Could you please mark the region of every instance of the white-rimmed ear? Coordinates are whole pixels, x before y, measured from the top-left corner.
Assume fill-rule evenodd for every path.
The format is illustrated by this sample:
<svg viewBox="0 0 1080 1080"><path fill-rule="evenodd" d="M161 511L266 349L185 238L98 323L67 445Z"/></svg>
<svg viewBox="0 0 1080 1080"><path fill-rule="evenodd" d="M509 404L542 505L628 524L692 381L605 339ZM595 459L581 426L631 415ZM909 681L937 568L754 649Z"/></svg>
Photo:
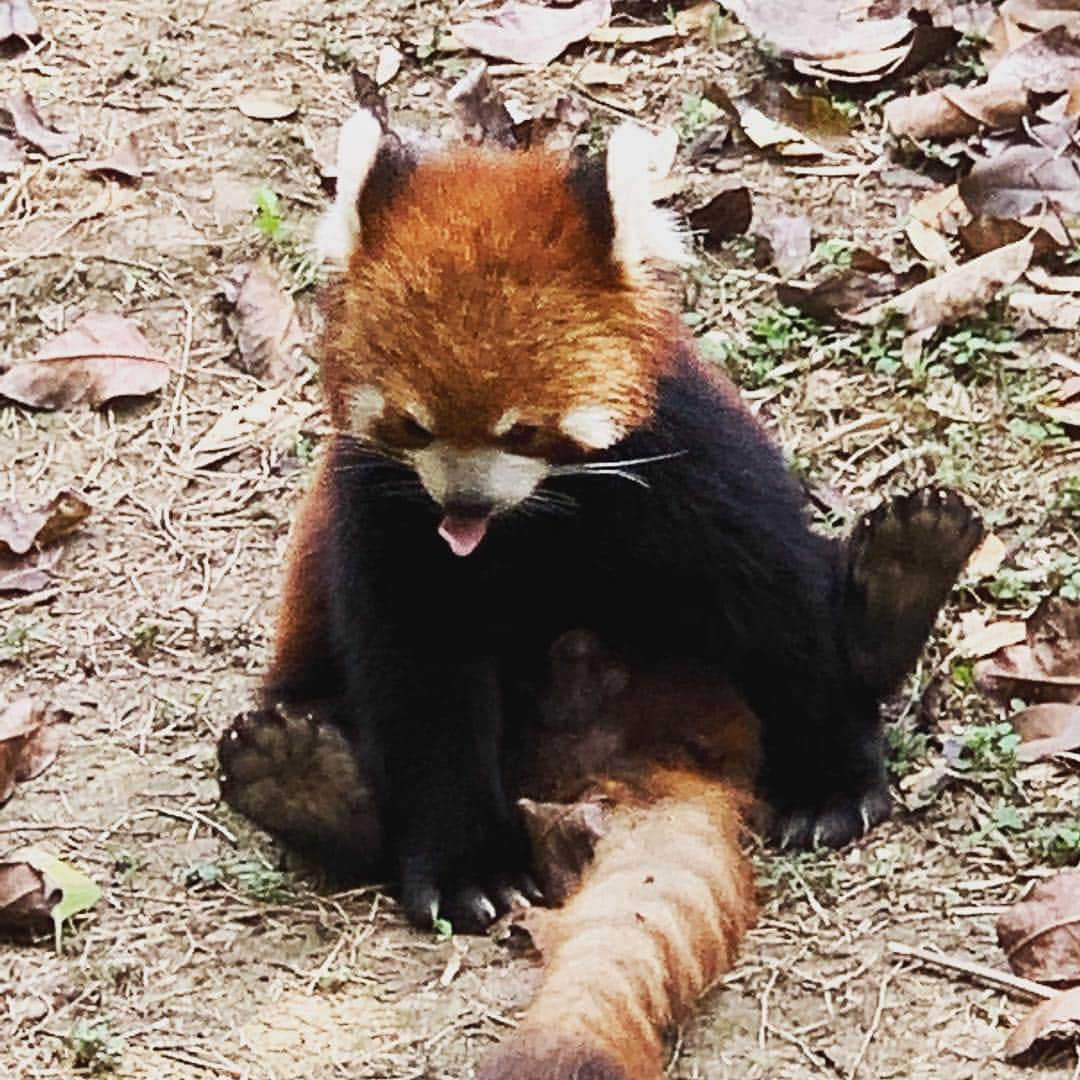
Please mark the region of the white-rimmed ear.
<svg viewBox="0 0 1080 1080"><path fill-rule="evenodd" d="M329 269L343 269L359 242L360 232L359 200L368 177L377 159L383 134L382 126L374 114L361 108L342 125L338 140L336 196L333 204L323 216L317 228L316 245L320 261Z"/></svg>
<svg viewBox="0 0 1080 1080"><path fill-rule="evenodd" d="M595 450L607 449L616 444L625 433L624 427L614 411L608 405L596 404L577 406L565 414L559 421L559 426L563 433L585 448Z"/></svg>
<svg viewBox="0 0 1080 1080"><path fill-rule="evenodd" d="M673 215L653 205L650 189L654 182L665 177L671 168L678 138L672 129L655 136L632 122L624 122L611 134L606 155L606 180L614 227L613 257L631 273L651 261L679 264L689 261L685 237Z"/></svg>

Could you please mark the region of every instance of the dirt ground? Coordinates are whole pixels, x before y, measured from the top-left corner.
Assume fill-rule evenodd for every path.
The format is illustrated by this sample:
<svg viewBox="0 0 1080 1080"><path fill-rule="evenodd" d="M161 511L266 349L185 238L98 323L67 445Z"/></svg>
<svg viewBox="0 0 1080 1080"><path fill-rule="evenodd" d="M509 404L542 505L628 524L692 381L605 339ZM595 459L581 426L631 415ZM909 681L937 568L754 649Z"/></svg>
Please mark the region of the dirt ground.
<svg viewBox="0 0 1080 1080"><path fill-rule="evenodd" d="M532 985L533 963L490 940L428 937L406 928L393 902L376 889L334 893L283 866L274 846L218 802L213 745L220 730L247 703L266 656L290 514L324 434L313 367L284 388L274 423L257 427L229 457L207 462L198 443L217 419L265 389L235 366L236 342L219 302L223 280L267 243L252 225L252 194L263 184L280 196L286 225L304 239L326 197L316 156L351 107L348 55L373 73L380 47L395 42L405 57L386 94L398 114L436 130L447 124L446 90L471 61L425 48L450 7L420 0L245 0L193 3L176 0L39 0L44 42L0 57L0 96L22 85L60 126L83 134L79 153L50 161L37 156L0 184L0 363L23 356L86 311L116 310L135 319L174 366L167 388L153 399L115 409L48 413L0 405L0 495L31 501L69 485L83 490L95 510L67 545L53 586L33 594L0 596L0 678L4 700L26 694L66 704L75 714L59 761L0 809L0 857L33 843L80 867L104 887L104 899L68 933L58 956L49 942L0 946L0 1071L11 1077L67 1077L112 1067L120 1077L468 1078L483 1051L512 1025ZM732 1077L1080 1077L1077 1048L1053 1043L1021 1068L1001 1061L1001 1042L1025 1005L1003 992L890 953L889 942L910 943L1003 970L994 916L1051 869L1038 855L1033 830L1076 817L1080 803L1075 765L1044 763L1023 768L1000 789L1022 813L1026 830L988 827L1002 794L953 770L920 807L908 791L892 820L842 854L760 855L764 911L737 967L673 1044L669 1075L682 1079ZM965 490L1008 545L1018 587L962 589L923 665L893 709L920 769L944 762L950 737L1001 718L998 709L958 684L952 643L959 609L990 608L1023 616L1037 596L1061 586L1055 558L1077 547L1077 525L1059 496L1080 467L1077 442L1017 433L1057 385L1040 356L1075 343L1031 336L992 351L984 330L976 359L915 381L874 369L855 340L809 333L783 371L748 392L839 526L889 492L934 478ZM627 110L644 122L686 121L685 95L714 84L736 92L773 73L746 39L713 47L694 37L641 48L580 47L539 74L506 67L496 76L502 90L532 105L566 95L606 125ZM872 106L856 102L861 168L842 177L792 173L782 161L740 145L705 164L677 161L684 206L740 181L753 189L757 220L779 211L809 214L818 240L846 240L887 252L898 250L906 208L920 189L886 182L885 140ZM686 299L701 330L759 342L761 317L776 308L772 281L736 243L690 271ZM126 132L136 135L148 172L137 185L86 173L80 162L101 156ZM296 114L273 122L246 118L233 103L250 88L295 98ZM631 67L623 89L584 90L577 77L587 56ZM315 314L311 289L296 294L310 350ZM634 9L663 24L662 4ZM271 253L286 263L296 251L280 242Z"/></svg>

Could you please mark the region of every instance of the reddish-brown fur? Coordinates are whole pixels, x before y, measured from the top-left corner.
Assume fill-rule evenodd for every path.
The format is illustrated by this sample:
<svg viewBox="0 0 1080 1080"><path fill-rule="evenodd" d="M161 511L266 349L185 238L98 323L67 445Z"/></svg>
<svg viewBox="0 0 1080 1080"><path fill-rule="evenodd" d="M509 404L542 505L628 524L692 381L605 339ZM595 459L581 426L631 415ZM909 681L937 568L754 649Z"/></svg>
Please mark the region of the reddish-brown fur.
<svg viewBox="0 0 1080 1080"><path fill-rule="evenodd" d="M520 421L554 431L561 416L576 405L607 405L629 430L650 416L655 388L675 325L661 285L631 280L610 257L610 241L591 232L581 207L566 185L566 161L540 152L493 156L466 151L422 162L390 210L365 224L364 241L331 295L323 374L331 416L339 430L349 431L349 396L358 386L374 382L395 410L419 400L433 415L432 431L463 448L490 442L492 428L509 408L520 410Z"/></svg>
<svg viewBox="0 0 1080 1080"><path fill-rule="evenodd" d="M685 1019L695 1002L730 967L755 913L751 868L740 843L759 757L757 723L739 699L725 686L682 670L635 677L605 703L601 720L586 732L548 733L528 789L562 801L599 799L616 807L577 890L561 909L532 912L527 923L545 963L540 987L518 1030L500 1045L480 1069L480 1080L656 1080L663 1073L663 1039L668 1027Z"/></svg>
<svg viewBox="0 0 1080 1080"><path fill-rule="evenodd" d="M334 510L327 481L327 458L325 457L314 475L310 489L298 507L289 539L287 561L281 601L277 619L272 660L263 684L270 688L286 684L309 668L311 656L327 655L328 632L324 589L323 550L329 540L330 524Z"/></svg>

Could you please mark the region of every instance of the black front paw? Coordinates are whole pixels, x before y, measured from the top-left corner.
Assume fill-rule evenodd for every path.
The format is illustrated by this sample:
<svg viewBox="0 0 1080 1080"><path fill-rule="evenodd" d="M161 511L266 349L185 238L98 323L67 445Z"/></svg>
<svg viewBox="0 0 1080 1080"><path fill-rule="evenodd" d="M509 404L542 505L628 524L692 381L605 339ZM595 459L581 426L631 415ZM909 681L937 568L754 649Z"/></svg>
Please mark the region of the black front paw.
<svg viewBox="0 0 1080 1080"><path fill-rule="evenodd" d="M782 849L803 849L821 847L838 848L860 837L889 816L891 809L891 799L887 784L882 778L855 794L823 798L806 793L797 798L786 795L766 795L768 806L763 810L762 831Z"/></svg>
<svg viewBox="0 0 1080 1080"><path fill-rule="evenodd" d="M454 842L452 837L435 832L403 846L399 861L401 902L409 921L419 928L431 928L437 919L448 921L455 932L482 933L499 917L517 905L542 902L543 898L532 876L527 839L517 823L483 830L488 837L472 836L472 845Z"/></svg>

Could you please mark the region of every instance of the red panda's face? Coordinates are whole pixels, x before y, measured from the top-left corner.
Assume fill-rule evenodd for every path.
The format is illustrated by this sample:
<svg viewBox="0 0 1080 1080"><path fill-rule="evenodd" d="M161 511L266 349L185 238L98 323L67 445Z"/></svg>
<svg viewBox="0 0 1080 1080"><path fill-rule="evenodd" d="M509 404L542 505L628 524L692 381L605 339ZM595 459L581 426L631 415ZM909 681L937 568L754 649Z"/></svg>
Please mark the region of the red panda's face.
<svg viewBox="0 0 1080 1080"><path fill-rule="evenodd" d="M367 215L352 242L340 251L345 271L332 291L322 373L332 419L340 430L410 465L430 497L445 510L440 532L456 554L467 555L481 542L491 517L527 503L551 472L607 451L650 418L669 328L664 302L652 280L613 256L613 237L599 235L567 184L567 164L542 153L488 154L465 151L419 164L388 203ZM343 207L338 202L329 224L348 229L349 203Z"/></svg>

